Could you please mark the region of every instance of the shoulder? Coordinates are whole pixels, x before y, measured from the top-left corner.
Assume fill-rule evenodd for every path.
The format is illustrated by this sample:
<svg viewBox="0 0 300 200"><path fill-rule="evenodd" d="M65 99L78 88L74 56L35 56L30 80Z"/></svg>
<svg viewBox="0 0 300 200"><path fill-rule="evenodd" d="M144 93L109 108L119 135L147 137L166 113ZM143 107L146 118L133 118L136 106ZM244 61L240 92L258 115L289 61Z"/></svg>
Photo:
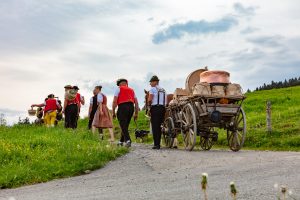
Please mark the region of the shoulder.
<svg viewBox="0 0 300 200"><path fill-rule="evenodd" d="M115 91L114 96L117 97L118 97L120 92L120 88L118 87Z"/></svg>
<svg viewBox="0 0 300 200"><path fill-rule="evenodd" d="M152 94L156 93L157 92L157 88L156 87L152 87L149 89L149 93Z"/></svg>

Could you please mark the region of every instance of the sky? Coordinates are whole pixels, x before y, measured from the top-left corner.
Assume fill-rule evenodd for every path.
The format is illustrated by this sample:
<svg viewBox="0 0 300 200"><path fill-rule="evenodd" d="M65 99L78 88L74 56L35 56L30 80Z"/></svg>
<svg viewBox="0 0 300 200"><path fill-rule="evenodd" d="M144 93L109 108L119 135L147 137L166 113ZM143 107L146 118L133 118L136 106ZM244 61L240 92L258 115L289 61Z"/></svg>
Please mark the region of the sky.
<svg viewBox="0 0 300 200"><path fill-rule="evenodd" d="M92 88L96 85L103 85L103 92L109 96L109 104L111 104L113 92L116 88L115 81L121 77L128 78L130 86L134 88L142 105L143 101L143 90L149 88L149 79L154 74L158 75L161 80L161 86L171 93L177 88L184 87L185 80L189 73L206 65L211 70L224 70L230 72L232 82L240 83L244 89L254 89L266 82L277 81L300 76L300 1L296 0L250 0L237 1L227 0L150 0L39 0L11 0L0 2L0 81L1 87L0 110L11 124L17 120L19 116L25 116L32 103L41 103L48 94L53 93L62 98L64 91L63 86L67 84L78 85L81 93L88 100L92 95ZM82 116L87 115L88 104L82 109Z"/></svg>

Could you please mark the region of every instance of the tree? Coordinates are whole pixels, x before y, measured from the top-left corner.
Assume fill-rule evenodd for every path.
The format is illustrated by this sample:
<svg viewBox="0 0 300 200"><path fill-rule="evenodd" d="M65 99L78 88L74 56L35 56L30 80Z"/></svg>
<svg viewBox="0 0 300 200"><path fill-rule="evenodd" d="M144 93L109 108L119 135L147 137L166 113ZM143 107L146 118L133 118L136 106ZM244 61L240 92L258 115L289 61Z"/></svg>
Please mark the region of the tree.
<svg viewBox="0 0 300 200"><path fill-rule="evenodd" d="M27 117L23 119L20 117L19 118L18 124L21 125L29 125L30 123L30 119Z"/></svg>
<svg viewBox="0 0 300 200"><path fill-rule="evenodd" d="M7 120L6 122L5 116L2 112L0 115L0 126L6 126L7 124Z"/></svg>

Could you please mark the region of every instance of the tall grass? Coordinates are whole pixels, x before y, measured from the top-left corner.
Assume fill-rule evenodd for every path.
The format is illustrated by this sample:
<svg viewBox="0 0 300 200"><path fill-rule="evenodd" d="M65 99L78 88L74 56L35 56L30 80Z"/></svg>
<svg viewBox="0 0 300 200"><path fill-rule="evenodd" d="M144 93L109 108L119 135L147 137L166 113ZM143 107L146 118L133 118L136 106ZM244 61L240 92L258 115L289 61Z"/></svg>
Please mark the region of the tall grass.
<svg viewBox="0 0 300 200"><path fill-rule="evenodd" d="M28 126L22 125L11 127L0 127L0 188L10 188L24 185L48 181L56 178L67 177L82 174L87 170L93 170L102 167L108 162L126 153L128 150L124 148L119 148L108 145L108 142L99 140L99 136L93 134L86 130L85 125L85 121L81 121L80 127L77 131L70 130L66 130L61 126L49 129L44 127L34 126Z"/></svg>

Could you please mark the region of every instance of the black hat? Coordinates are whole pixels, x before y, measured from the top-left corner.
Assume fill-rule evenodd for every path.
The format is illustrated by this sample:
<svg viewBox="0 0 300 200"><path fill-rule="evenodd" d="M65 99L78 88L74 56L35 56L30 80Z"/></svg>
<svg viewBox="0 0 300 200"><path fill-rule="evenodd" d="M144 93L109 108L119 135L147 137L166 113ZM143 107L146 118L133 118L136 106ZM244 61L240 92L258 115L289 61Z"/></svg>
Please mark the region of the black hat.
<svg viewBox="0 0 300 200"><path fill-rule="evenodd" d="M54 94L50 94L49 93L48 98L54 98L56 96Z"/></svg>
<svg viewBox="0 0 300 200"><path fill-rule="evenodd" d="M152 77L149 82L158 81L160 81L158 77L156 75L152 76Z"/></svg>
<svg viewBox="0 0 300 200"><path fill-rule="evenodd" d="M125 82L128 83L127 79L121 78L117 80L117 86L119 86L121 82Z"/></svg>
<svg viewBox="0 0 300 200"><path fill-rule="evenodd" d="M64 88L69 89L73 88L72 87L71 85L67 85L65 86L64 87Z"/></svg>
<svg viewBox="0 0 300 200"><path fill-rule="evenodd" d="M78 86L73 86L73 89L78 90L79 90Z"/></svg>

